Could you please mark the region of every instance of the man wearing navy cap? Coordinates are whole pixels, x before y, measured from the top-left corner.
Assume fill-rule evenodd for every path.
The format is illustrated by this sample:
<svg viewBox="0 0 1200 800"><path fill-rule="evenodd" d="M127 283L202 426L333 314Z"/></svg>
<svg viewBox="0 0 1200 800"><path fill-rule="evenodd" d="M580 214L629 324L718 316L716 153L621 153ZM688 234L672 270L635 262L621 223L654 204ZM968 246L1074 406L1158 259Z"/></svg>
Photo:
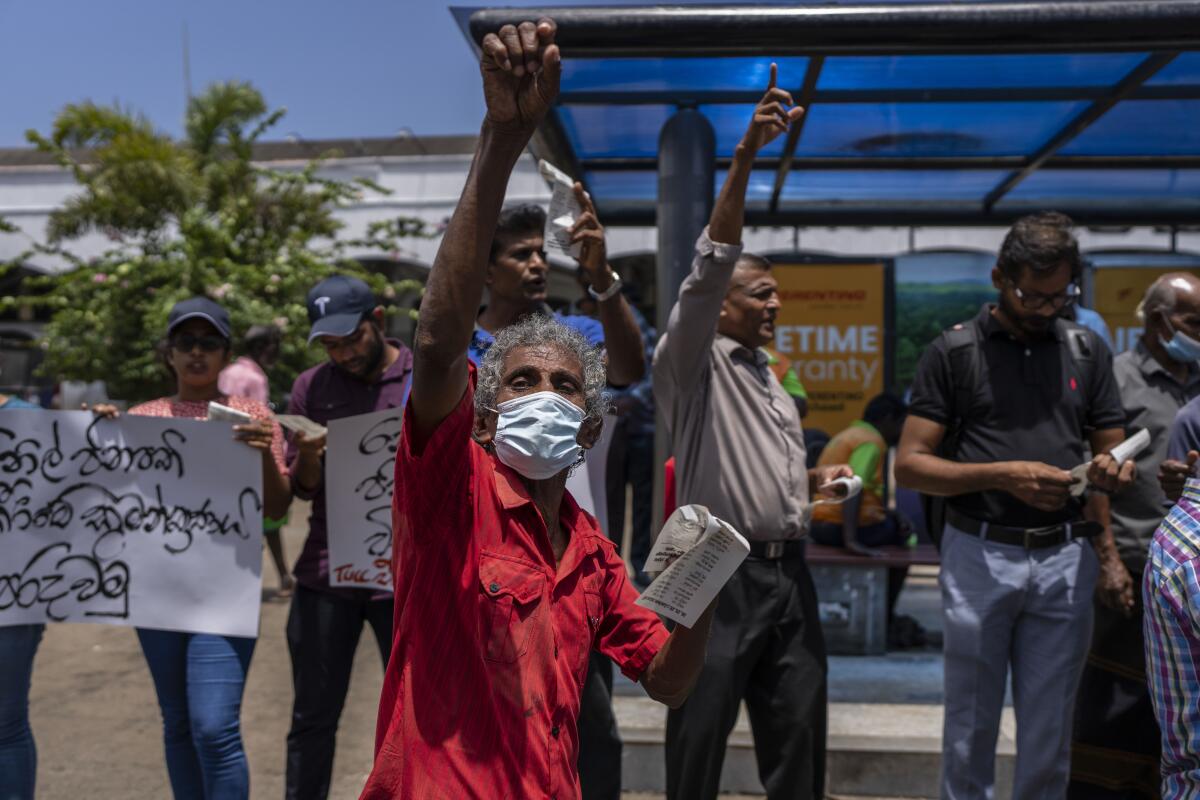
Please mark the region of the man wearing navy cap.
<svg viewBox="0 0 1200 800"><path fill-rule="evenodd" d="M324 485L325 437L309 438L298 434L289 441L288 456L296 496L312 501L309 535L293 572L297 583L287 625L287 637L292 663L295 695L291 727L287 739L286 797L290 800L322 799L328 796L337 728L348 687L354 655L365 621L373 628L384 667L390 652L393 603L391 592L331 587ZM324 426L332 420L405 405L411 382L413 354L401 341L384 337L384 311L368 286L358 278L337 274L320 282L308 293L309 341L322 344L329 359L297 376L291 393L289 413L303 415Z"/></svg>

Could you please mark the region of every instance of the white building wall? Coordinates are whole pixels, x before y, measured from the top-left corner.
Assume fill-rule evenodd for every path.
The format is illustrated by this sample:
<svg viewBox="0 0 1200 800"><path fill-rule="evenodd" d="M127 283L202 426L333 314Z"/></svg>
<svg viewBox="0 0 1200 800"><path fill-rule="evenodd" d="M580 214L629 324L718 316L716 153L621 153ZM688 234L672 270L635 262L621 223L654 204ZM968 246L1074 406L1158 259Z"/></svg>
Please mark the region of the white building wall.
<svg viewBox="0 0 1200 800"><path fill-rule="evenodd" d="M461 191L470 163L469 155L442 155L333 159L320 171L323 177L343 179L366 177L391 191L389 196L366 195L363 200L336 212L345 225L345 236L361 236L370 222L398 215L419 217L435 228L450 215ZM964 249L995 251L1003 238L1004 228L959 228L853 227L825 228L749 227L744 237L748 250L764 252L798 250L843 255L898 255L915 250ZM0 216L19 226L21 234L0 236L0 260L10 259L25 251L33 240L43 241L48 216L77 190L70 172L54 167L0 167ZM1140 248L1168 250L1170 243L1169 233L1148 228L1135 228L1121 232L1079 231L1083 249ZM519 161L508 186L507 202L548 202L549 191L537 172L535 160L527 155ZM609 229L609 252L611 257L656 251L657 239L654 227ZM406 241L395 256L431 264L440 239ZM69 244L69 249L85 257L96 256L115 243L95 232ZM62 260L40 255L29 259L29 265L43 270L59 270L68 266ZM1200 232L1179 233L1176 244L1180 250L1200 251ZM304 162L272 162L278 169L300 169Z"/></svg>

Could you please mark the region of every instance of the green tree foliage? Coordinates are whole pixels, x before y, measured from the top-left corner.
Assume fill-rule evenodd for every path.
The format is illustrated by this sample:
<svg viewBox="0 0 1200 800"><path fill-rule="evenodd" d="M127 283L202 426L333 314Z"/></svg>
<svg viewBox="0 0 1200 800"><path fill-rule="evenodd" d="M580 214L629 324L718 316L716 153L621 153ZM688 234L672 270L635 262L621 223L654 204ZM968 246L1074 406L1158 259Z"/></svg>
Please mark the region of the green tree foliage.
<svg viewBox="0 0 1200 800"><path fill-rule="evenodd" d="M284 115L282 110L269 111L263 96L248 83L217 83L189 102L183 140L172 140L134 112L87 102L64 107L47 136L29 130L27 138L73 174L81 190L50 217L46 242L38 242L8 266L42 253L64 257L75 269L36 280L29 297L0 297L0 309L10 310L20 303L48 304L53 312L44 336L47 374L63 378L108 381L111 396L136 402L171 390L156 354L171 305L193 295L206 295L223 304L231 314L235 338L252 324L274 322L285 331L281 359L271 377L273 386L285 390L297 374L324 355L304 343L308 327L304 299L309 288L336 271L360 276L386 301L421 290L418 282L389 283L345 255L352 249L394 253L401 238L431 236L422 221L404 217L373 225L362 240L341 238L333 211L369 192L386 192L369 181L341 182L320 177L321 158L292 171L273 169L252 162L253 144ZM114 246L98 258L85 261L71 252L70 241L92 231L108 236ZM0 219L0 232L14 230Z"/></svg>

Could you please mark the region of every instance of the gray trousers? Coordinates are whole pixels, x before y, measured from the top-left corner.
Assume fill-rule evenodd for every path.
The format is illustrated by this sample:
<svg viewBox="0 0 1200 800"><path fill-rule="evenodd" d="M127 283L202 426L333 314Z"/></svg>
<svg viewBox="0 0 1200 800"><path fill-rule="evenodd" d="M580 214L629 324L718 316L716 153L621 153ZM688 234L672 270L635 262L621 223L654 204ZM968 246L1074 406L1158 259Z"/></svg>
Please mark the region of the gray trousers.
<svg viewBox="0 0 1200 800"><path fill-rule="evenodd" d="M1074 700L1091 638L1093 593L1098 573L1098 560L1089 541L1078 539L1058 547L1032 550L989 542L947 526L942 543L940 581L943 601L945 670L944 677L945 711L943 738L942 796L947 800L974 800L993 797L996 747L1010 663L1017 730L1013 800L1060 800L1066 796Z"/></svg>

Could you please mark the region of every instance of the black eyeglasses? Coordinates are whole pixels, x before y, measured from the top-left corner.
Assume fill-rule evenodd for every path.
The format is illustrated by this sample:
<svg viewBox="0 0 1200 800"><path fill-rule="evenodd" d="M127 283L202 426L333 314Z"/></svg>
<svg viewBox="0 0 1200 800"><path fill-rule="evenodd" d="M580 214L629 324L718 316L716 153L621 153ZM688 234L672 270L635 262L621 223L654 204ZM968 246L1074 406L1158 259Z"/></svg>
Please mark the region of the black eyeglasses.
<svg viewBox="0 0 1200 800"><path fill-rule="evenodd" d="M1030 310L1040 310L1048 305L1057 310L1077 301L1081 293L1080 287L1073 283L1068 285L1064 291L1052 294L1045 294L1022 291L1013 281L1009 280L1015 294L1025 309Z"/></svg>
<svg viewBox="0 0 1200 800"><path fill-rule="evenodd" d="M209 353L224 349L227 341L222 337L213 335L197 336L189 334L182 334L172 339L171 345L174 350L183 353L190 352L198 346L204 352Z"/></svg>

